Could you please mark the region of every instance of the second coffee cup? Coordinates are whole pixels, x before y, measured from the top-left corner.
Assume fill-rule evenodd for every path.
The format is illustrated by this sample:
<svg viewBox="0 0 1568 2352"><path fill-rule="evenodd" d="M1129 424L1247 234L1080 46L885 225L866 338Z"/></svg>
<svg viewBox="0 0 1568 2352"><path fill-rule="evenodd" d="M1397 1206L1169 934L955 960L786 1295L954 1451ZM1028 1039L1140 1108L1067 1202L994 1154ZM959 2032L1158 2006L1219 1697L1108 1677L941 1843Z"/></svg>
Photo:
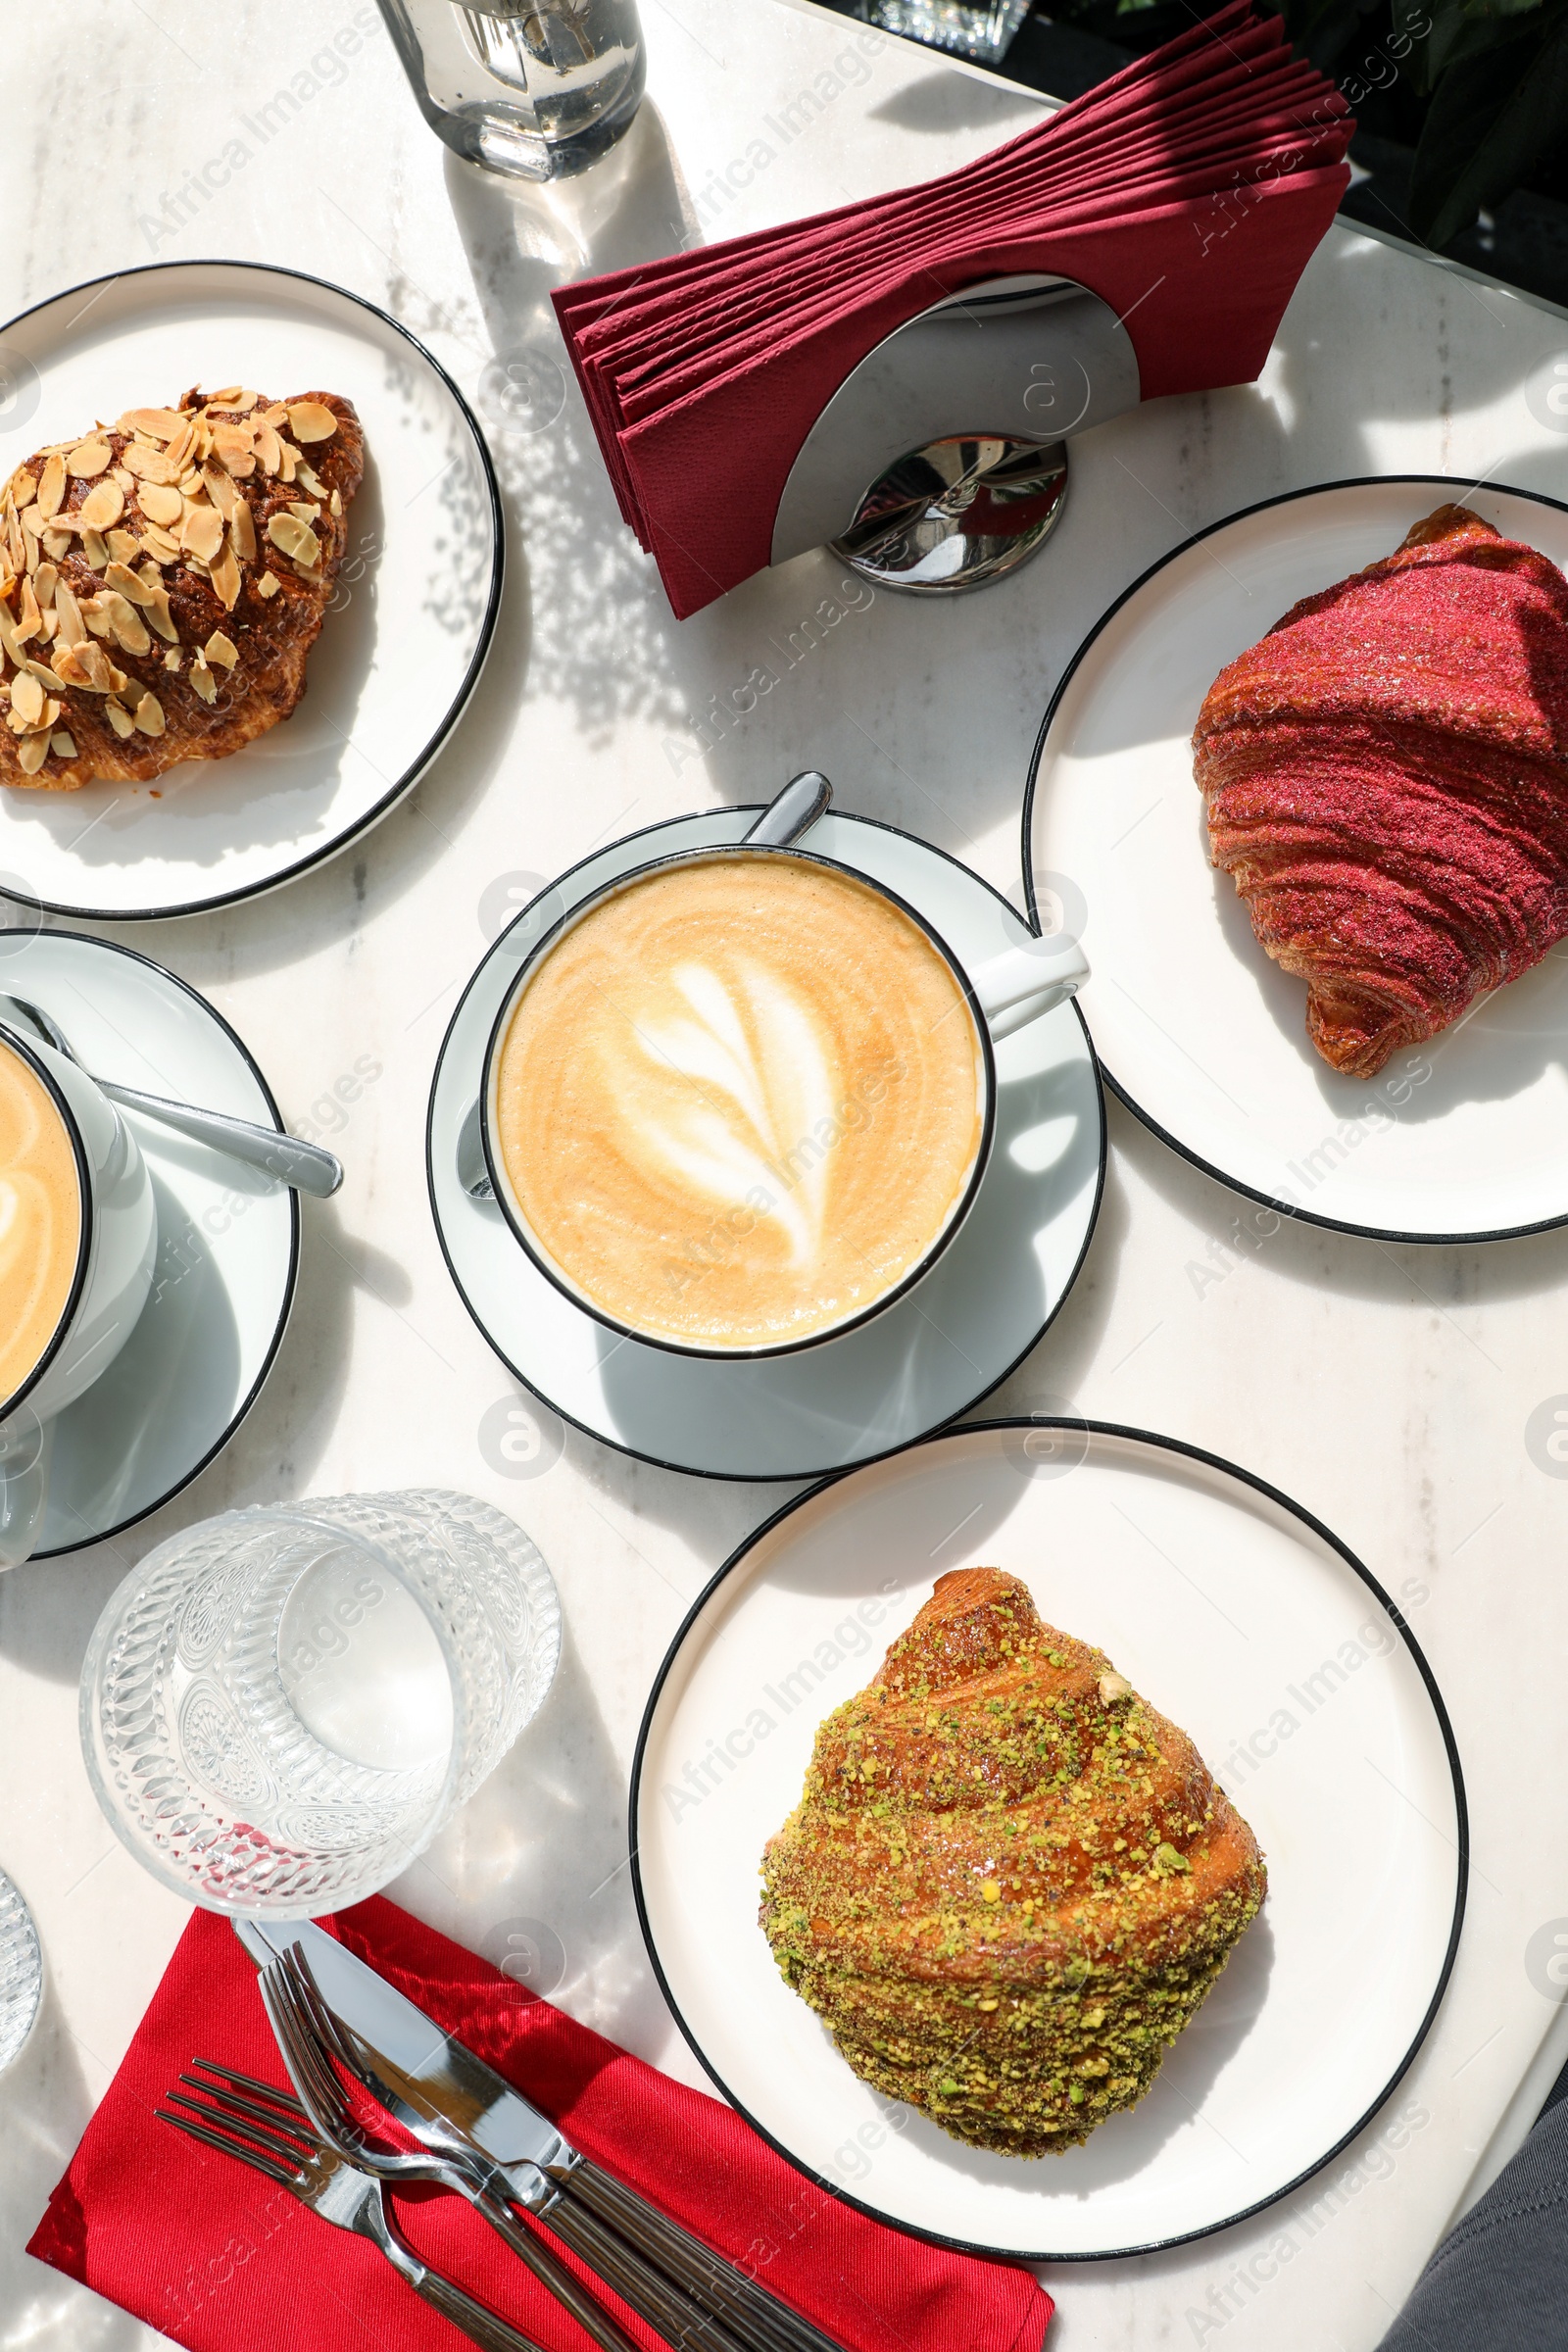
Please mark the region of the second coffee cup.
<svg viewBox="0 0 1568 2352"><path fill-rule="evenodd" d="M827 808L831 787L814 771L794 779L741 842L643 863L574 907L534 946L503 1002L489 1040L479 1107L484 1152L496 1198L521 1247L556 1286L611 1330L679 1352L725 1359L769 1356L811 1347L868 1320L924 1278L971 1209L985 1172L995 1131L995 1040L1056 1006L1088 977L1076 941L1033 941L968 972L929 923L898 895L839 862L795 846Z"/></svg>

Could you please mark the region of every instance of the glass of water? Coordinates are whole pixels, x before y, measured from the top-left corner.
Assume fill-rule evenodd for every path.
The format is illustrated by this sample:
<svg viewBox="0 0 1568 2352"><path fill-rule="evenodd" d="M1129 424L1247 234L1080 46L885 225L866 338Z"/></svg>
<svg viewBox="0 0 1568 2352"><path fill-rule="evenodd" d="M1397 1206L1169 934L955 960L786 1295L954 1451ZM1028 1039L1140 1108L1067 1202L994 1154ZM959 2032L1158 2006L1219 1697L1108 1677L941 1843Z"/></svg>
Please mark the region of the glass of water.
<svg viewBox="0 0 1568 2352"><path fill-rule="evenodd" d="M162 1544L121 1584L98 1620L84 1660L80 1703L81 1740L94 1792L121 1839L163 1881L205 1907L257 1918L340 1910L381 1888L413 1859L500 1759L544 1698L559 1655L560 1616L554 1582L531 1541L499 1510L457 1493L416 1491L247 1508L211 1519Z"/></svg>
<svg viewBox="0 0 1568 2352"><path fill-rule="evenodd" d="M646 63L635 0L493 0L485 9L454 5L451 0L379 0L379 5L425 120L457 154L504 174L545 181L577 173L604 155L628 129L644 93Z"/></svg>
<svg viewBox="0 0 1568 2352"><path fill-rule="evenodd" d="M860 17L886 30L993 66L999 65L1029 11L1029 0L858 0Z"/></svg>

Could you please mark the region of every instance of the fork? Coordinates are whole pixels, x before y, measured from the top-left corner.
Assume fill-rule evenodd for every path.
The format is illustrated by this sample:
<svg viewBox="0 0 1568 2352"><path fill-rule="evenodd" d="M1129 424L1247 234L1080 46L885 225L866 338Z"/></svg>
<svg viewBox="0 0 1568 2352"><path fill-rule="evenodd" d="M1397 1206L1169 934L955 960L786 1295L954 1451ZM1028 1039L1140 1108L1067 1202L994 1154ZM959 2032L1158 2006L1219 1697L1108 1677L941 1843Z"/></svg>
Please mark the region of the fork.
<svg viewBox="0 0 1568 2352"><path fill-rule="evenodd" d="M511 2245L520 2228L510 2207L521 2200L512 2180L464 2135L450 2132L399 2095L400 2076L390 2084L374 2070L391 2064L350 2035L322 1998L303 1948L297 1944L262 1968L262 1995L292 2081L319 2132L370 2171L387 2165L386 2177L436 2179L474 2205ZM838 2352L802 2321L799 2339L781 2333L777 2342L748 2328L745 2304L735 2313L715 2311L628 2246L591 2212L569 2203L542 2173L538 2203L530 2197L525 2208L679 2352ZM334 2060L357 2084L422 2141L423 2154L390 2160L365 2151L362 2133L333 2068ZM796 2317L766 2298L786 2323Z"/></svg>
<svg viewBox="0 0 1568 2352"><path fill-rule="evenodd" d="M464 2196L605 2352L640 2352L635 2342L548 2246L516 2220L507 2203L433 2152L380 2150L370 2143L332 2067L333 2055L344 2061L347 2053L334 2018L325 2007L304 1955L297 1948L262 1968L259 1989L281 2055L303 2110L326 2149L381 2181L438 2182Z"/></svg>
<svg viewBox="0 0 1568 2352"><path fill-rule="evenodd" d="M327 2223L368 2239L417 2294L484 2352L540 2352L539 2345L423 2263L395 2231L385 2212L380 2181L323 2145L298 2103L271 2085L198 2058L179 2080L186 2091L171 2090L166 2099L184 2114L156 2110L157 2117L188 2136L241 2162L285 2188Z"/></svg>

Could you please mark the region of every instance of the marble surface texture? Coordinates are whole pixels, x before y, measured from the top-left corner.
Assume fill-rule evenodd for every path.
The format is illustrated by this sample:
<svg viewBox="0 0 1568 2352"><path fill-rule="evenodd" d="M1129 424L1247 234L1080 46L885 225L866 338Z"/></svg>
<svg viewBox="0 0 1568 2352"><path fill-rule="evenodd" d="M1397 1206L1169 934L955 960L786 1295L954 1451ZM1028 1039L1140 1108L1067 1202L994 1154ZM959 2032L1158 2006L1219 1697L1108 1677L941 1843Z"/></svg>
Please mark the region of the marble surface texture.
<svg viewBox="0 0 1568 2352"><path fill-rule="evenodd" d="M813 642L801 629L839 577L825 553L801 558L678 627L615 508L574 392L540 431L510 425L494 363L552 349L551 283L925 176L978 154L1030 120L1034 99L819 12L761 0L645 0L651 95L617 158L556 201L513 191L449 159L418 118L371 7L342 0L233 0L202 12L162 0L96 0L70 14L0 0L10 113L0 155L0 318L75 280L156 259L224 254L289 263L364 293L424 338L486 416L509 511L509 578L497 644L468 716L416 793L362 844L278 896L185 923L134 927L133 941L209 994L257 1053L289 1119L325 1133L349 1170L337 1200L308 1203L298 1307L270 1385L233 1445L173 1506L114 1544L0 1582L0 1858L37 1916L48 1978L38 2032L0 2090L0 2352L146 2352L152 2333L25 2259L21 2248L157 1982L186 1913L120 1848L91 1800L76 1746L76 1678L89 1627L125 1568L173 1528L242 1500L419 1482L471 1489L521 1519L556 1570L567 1624L561 1679L535 1730L394 1894L471 1944L528 1919L559 1939L563 2003L685 2080L699 2079L645 1964L623 1865L626 1773L647 1687L690 1599L780 1491L686 1480L549 1427L530 1456L525 1408L447 1281L425 1203L420 1142L430 1069L449 1011L507 902L614 834L690 808L765 796L795 767L824 766L850 808L917 830L1017 896L1019 808L1029 750L1053 681L1102 607L1190 529L1269 493L1332 476L1416 468L1564 492L1568 439L1539 420L1529 393L1568 338L1568 318L1349 229L1332 230L1307 271L1259 383L1127 416L1078 445L1072 497L1054 547L1007 587L951 606L866 597ZM1365 2352L1407 2288L1557 2012L1526 1971L1530 1937L1568 1910L1561 1660L1568 1643L1568 1488L1526 1450L1526 1419L1568 1382L1568 1231L1484 1249L1399 1249L1309 1229L1237 1230L1243 1202L1176 1157L1112 1102L1110 1169L1095 1243L1068 1306L996 1403L1020 1410L1054 1401L1208 1446L1286 1489L1398 1590L1449 1703L1467 1773L1476 1847L1470 1910L1447 2000L1397 2102L1421 2117L1391 2152L1387 2115L1313 2186L1329 2218L1303 2223L1306 2199L1172 2255L1056 2272L1055 2352L1146 2352L1202 2342L1230 2352ZM333 1090L368 1054L381 1074L346 1106ZM732 698L759 663L778 681L744 713Z"/></svg>

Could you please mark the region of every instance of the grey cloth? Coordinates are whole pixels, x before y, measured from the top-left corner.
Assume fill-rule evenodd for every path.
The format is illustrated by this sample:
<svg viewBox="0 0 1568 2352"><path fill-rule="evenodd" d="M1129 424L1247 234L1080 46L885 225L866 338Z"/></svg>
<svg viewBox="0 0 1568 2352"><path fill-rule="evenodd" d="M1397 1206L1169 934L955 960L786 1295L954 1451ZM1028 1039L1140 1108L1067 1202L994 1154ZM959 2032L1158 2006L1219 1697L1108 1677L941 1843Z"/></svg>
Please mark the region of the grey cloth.
<svg viewBox="0 0 1568 2352"><path fill-rule="evenodd" d="M1403 2310L1383 2340L1381 2352L1568 2352L1568 2100L1561 2081L1523 2146L1478 2204L1459 2222L1431 2258Z"/></svg>

